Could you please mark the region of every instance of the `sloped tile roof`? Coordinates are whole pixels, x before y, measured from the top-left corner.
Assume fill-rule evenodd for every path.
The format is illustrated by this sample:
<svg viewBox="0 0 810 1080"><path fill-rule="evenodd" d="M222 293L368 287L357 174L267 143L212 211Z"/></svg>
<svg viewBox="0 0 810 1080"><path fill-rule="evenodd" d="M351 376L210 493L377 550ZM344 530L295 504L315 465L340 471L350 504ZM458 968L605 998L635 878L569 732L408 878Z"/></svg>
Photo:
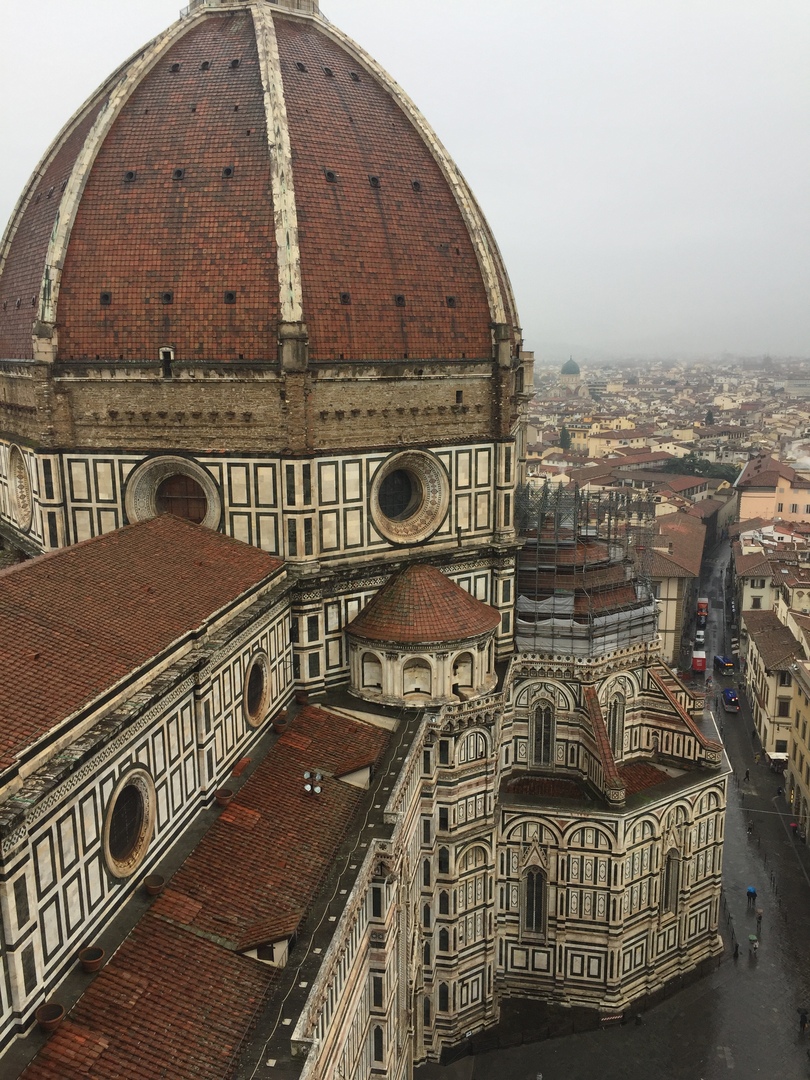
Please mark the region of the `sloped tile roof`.
<svg viewBox="0 0 810 1080"><path fill-rule="evenodd" d="M22 1075L25 1080L66 1080L87 1075L97 1080L142 1080L147 1077L169 1077L173 1080L220 1080L228 1074L245 1033L278 972L254 960L223 950L220 946L182 928L153 909L146 913Z"/></svg>
<svg viewBox="0 0 810 1080"><path fill-rule="evenodd" d="M332 778L358 763L376 764L388 744L390 733L313 706L303 709L177 873L22 1076L27 1080L63 1080L88 1074L97 1080L142 1080L147 1077L169 1077L173 1080L220 1080L229 1075L235 1054L278 973L237 951L294 934L313 901L362 798L361 791ZM321 796L307 796L302 788L305 768L324 773Z"/></svg>
<svg viewBox="0 0 810 1080"><path fill-rule="evenodd" d="M775 488L781 478L793 482L797 474L792 467L768 455L761 455L748 461L736 483L736 487L754 487Z"/></svg>
<svg viewBox="0 0 810 1080"><path fill-rule="evenodd" d="M676 512L659 519L658 527L659 535L653 542L654 546L663 542L673 547L671 551L653 551L650 571L651 577L699 576L706 533L706 528L703 522L687 513Z"/></svg>
<svg viewBox="0 0 810 1080"><path fill-rule="evenodd" d="M408 567L393 576L348 627L348 632L364 639L406 644L437 643L471 639L495 629L500 623L500 614L488 605L477 600L434 567L426 564L416 564Z"/></svg>
<svg viewBox="0 0 810 1080"><path fill-rule="evenodd" d="M164 515L12 567L0 573L0 663L4 676L0 683L0 769L8 768L27 747L185 635L201 629L213 615L277 573L284 563L260 550L174 516Z"/></svg>
<svg viewBox="0 0 810 1080"><path fill-rule="evenodd" d="M655 786L666 781L670 778L664 771L647 762L633 762L619 768L619 774L623 783L628 797L638 793L638 792Z"/></svg>
<svg viewBox="0 0 810 1080"><path fill-rule="evenodd" d="M778 670L785 667L796 657L802 657L802 647L788 628L780 621L775 612L760 610L747 610L742 613L742 618L751 640L757 649L767 670Z"/></svg>
<svg viewBox="0 0 810 1080"><path fill-rule="evenodd" d="M388 732L309 705L297 716L290 731L280 738L267 760L241 790L233 803L223 812L153 907L158 913L170 908L172 918L198 933L214 935L230 948L247 948L265 941L263 926L298 926L362 797L362 791L334 778L378 760L388 742ZM304 771L322 772L321 795L309 795L304 791Z"/></svg>

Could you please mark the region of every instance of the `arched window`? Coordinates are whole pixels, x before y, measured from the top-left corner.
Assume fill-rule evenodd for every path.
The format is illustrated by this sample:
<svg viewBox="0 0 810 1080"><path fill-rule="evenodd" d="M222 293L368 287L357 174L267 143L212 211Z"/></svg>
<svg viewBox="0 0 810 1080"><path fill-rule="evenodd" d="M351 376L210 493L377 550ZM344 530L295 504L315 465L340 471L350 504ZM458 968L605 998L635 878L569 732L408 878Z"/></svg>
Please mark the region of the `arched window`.
<svg viewBox="0 0 810 1080"><path fill-rule="evenodd" d="M678 897L680 873L680 854L674 849L668 852L665 865L662 898L662 906L665 911L677 912L678 906Z"/></svg>
<svg viewBox="0 0 810 1080"><path fill-rule="evenodd" d="M431 963L431 946L429 941L426 941L423 947L423 963L425 967L430 967Z"/></svg>
<svg viewBox="0 0 810 1080"><path fill-rule="evenodd" d="M439 894L439 914L449 914L449 892L442 890Z"/></svg>
<svg viewBox="0 0 810 1080"><path fill-rule="evenodd" d="M450 870L450 856L449 849L445 847L441 847L438 851L438 870L440 874L449 874Z"/></svg>
<svg viewBox="0 0 810 1080"><path fill-rule="evenodd" d="M175 474L165 478L159 485L155 494L155 506L158 513L168 513L198 523L204 520L208 511L206 495L201 486L193 477L182 474Z"/></svg>
<svg viewBox="0 0 810 1080"><path fill-rule="evenodd" d="M453 666L453 679L454 693L457 686L459 689L471 689L473 685L474 660L471 653L463 653L456 657Z"/></svg>
<svg viewBox="0 0 810 1080"><path fill-rule="evenodd" d="M444 983L439 983L438 1006L439 1011L446 1012L449 1010L449 989L448 984Z"/></svg>
<svg viewBox="0 0 810 1080"><path fill-rule="evenodd" d="M431 866L430 861L426 859L423 863L423 885L429 887L431 883Z"/></svg>
<svg viewBox="0 0 810 1080"><path fill-rule="evenodd" d="M532 933L542 933L544 929L546 881L544 873L536 868L531 868L526 875L524 885L524 911L523 926L526 931Z"/></svg>
<svg viewBox="0 0 810 1080"><path fill-rule="evenodd" d="M383 1030L381 1026L375 1026L373 1030L373 1060L376 1062L382 1062L384 1059L384 1045Z"/></svg>
<svg viewBox="0 0 810 1080"><path fill-rule="evenodd" d="M423 1020L425 1028L431 1026L431 1004L430 999L426 994L423 999Z"/></svg>
<svg viewBox="0 0 810 1080"><path fill-rule="evenodd" d="M426 904L423 908L423 927L426 929L430 929L431 925L431 911L430 906Z"/></svg>
<svg viewBox="0 0 810 1080"><path fill-rule="evenodd" d="M554 743L554 715L552 706L548 703L539 705L534 714L533 749L533 761L535 765L552 766L554 759L553 755Z"/></svg>
<svg viewBox="0 0 810 1080"><path fill-rule="evenodd" d="M449 931L445 928L441 928L439 932L438 947L439 952L445 953L449 952Z"/></svg>
<svg viewBox="0 0 810 1080"><path fill-rule="evenodd" d="M488 750L486 737L480 732L473 731L466 736L460 743L459 762L462 764L477 760L480 760L486 757Z"/></svg>
<svg viewBox="0 0 810 1080"><path fill-rule="evenodd" d="M362 684L364 688L382 690L382 666L380 661L376 655L369 653L363 654L362 665Z"/></svg>
<svg viewBox="0 0 810 1080"><path fill-rule="evenodd" d="M625 698L617 694L610 703L608 713L608 734L610 743L615 759L619 759L623 756L624 740Z"/></svg>
<svg viewBox="0 0 810 1080"><path fill-rule="evenodd" d="M430 697L432 693L432 673L429 665L424 659L412 659L405 664L403 671L403 696L414 695L421 695Z"/></svg>

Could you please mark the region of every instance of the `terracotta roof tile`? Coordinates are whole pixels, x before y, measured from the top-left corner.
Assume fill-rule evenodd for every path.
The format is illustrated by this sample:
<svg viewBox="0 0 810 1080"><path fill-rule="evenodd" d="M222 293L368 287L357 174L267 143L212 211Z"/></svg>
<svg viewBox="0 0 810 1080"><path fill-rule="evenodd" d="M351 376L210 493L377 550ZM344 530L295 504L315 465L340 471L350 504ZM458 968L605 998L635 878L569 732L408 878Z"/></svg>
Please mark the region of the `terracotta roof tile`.
<svg viewBox="0 0 810 1080"><path fill-rule="evenodd" d="M99 1080L166 1076L176 1080L218 1080L227 1075L243 1039L277 976L273 970L237 952L294 935L334 858L363 793L332 778L359 760L374 764L386 749L389 733L313 706L300 711L290 732L280 739L177 873L22 1076L27 1080L61 1080L87 1074ZM307 768L324 772L323 794L309 797L303 792L303 771Z"/></svg>
<svg viewBox="0 0 810 1080"><path fill-rule="evenodd" d="M623 783L628 797L648 788L653 787L670 779L669 775L662 770L647 762L633 762L619 768L619 774Z"/></svg>
<svg viewBox="0 0 810 1080"><path fill-rule="evenodd" d="M268 758L258 769L215 823L154 905L154 909L201 933L214 935L230 948L246 948L261 941L261 926L275 922L281 910L286 923L300 923L362 796L361 791L335 778L363 765L374 765L387 745L388 733L310 705L296 716L291 730L278 740ZM322 772L321 795L308 795L304 790L304 771Z"/></svg>
<svg viewBox="0 0 810 1080"><path fill-rule="evenodd" d="M168 921L153 909L147 912L22 1075L27 1080L63 1080L88 1074L97 1080L169 1076L174 1080L220 1080L226 1076L243 1037L277 973L263 964L228 951Z"/></svg>
<svg viewBox="0 0 810 1080"><path fill-rule="evenodd" d="M406 644L450 642L470 639L494 630L500 623L500 614L488 605L477 600L434 567L426 564L416 564L408 567L391 578L349 626L348 633L365 639Z"/></svg>
<svg viewBox="0 0 810 1080"><path fill-rule="evenodd" d="M0 571L0 662L4 675L0 685L0 769L9 767L26 748L183 636L204 627L212 615L278 572L283 562L257 549L168 514Z"/></svg>
<svg viewBox="0 0 810 1080"><path fill-rule="evenodd" d="M802 647L793 634L779 619L774 611L754 610L745 610L741 616L750 638L756 647L767 670L778 670L784 668L797 657L802 657Z"/></svg>

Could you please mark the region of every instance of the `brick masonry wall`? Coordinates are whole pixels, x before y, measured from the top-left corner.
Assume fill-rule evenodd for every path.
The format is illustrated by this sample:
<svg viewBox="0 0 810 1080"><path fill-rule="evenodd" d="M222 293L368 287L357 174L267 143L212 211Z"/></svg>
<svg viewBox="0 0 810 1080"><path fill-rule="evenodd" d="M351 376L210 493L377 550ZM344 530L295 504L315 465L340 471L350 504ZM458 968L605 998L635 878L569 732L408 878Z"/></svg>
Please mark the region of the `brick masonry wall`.
<svg viewBox="0 0 810 1080"><path fill-rule="evenodd" d="M440 364L336 366L300 373L283 373L277 368L177 367L177 377L163 378L156 365L130 366L125 371L112 365L58 368L53 379L48 364L0 371L0 424L9 440L33 446L202 451L215 450L301 453L322 450L440 443L494 437L503 430L497 401L501 374L488 363Z"/></svg>

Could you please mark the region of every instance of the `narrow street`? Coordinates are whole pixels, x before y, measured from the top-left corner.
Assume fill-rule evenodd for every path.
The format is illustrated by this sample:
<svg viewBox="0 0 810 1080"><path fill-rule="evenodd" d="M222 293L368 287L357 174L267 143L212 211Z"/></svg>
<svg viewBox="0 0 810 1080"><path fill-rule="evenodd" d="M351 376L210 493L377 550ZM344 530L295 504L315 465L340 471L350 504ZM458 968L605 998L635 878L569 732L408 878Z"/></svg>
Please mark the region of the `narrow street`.
<svg viewBox="0 0 810 1080"><path fill-rule="evenodd" d="M449 1068L425 1067L417 1071L418 1080L486 1080L507 1075L512 1080L725 1080L757 1078L810 1079L810 1034L800 1035L797 1009L810 1003L810 850L790 836L790 817L784 799L776 794L783 780L761 761L756 765L750 708L740 692L741 713L714 715L714 694L707 696L704 730L721 734L734 772L730 782L724 853L724 898L720 928L727 948L715 972L641 1016L641 1022L465 1058ZM700 594L711 597L706 646L709 663L716 652L731 655L723 592L731 545L724 541L705 557ZM763 909L758 956L749 956L748 935L756 931L756 909L747 910L746 889L753 885L757 891L756 907ZM715 690L735 683L732 679L714 678ZM739 956L734 960L734 943L739 943Z"/></svg>

